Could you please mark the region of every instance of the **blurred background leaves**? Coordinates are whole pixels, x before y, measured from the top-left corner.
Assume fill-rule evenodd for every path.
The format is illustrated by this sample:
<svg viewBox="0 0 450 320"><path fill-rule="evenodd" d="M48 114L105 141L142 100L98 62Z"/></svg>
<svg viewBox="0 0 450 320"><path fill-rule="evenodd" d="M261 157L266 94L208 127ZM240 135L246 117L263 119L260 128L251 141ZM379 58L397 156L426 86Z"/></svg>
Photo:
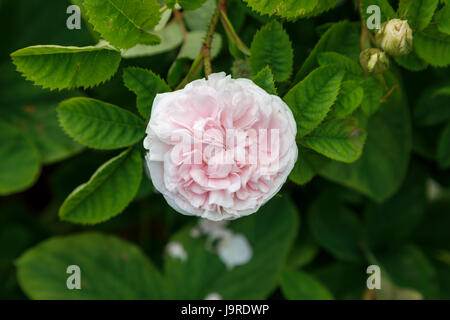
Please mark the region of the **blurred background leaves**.
<svg viewBox="0 0 450 320"><path fill-rule="evenodd" d="M123 85L122 74L130 66L149 69L173 87L182 79L199 50L203 34L214 7L213 1L186 13L181 19L156 32L163 40L157 47L137 46L124 52L118 73L106 84L91 89L52 92L33 85L16 72L9 55L20 48L38 44L85 46L98 44L98 36L84 20L81 30L67 30L66 25L68 0L2 0L0 4L0 26L3 30L0 54L0 281L0 298L180 298L203 299L213 291L225 298L348 299L450 299L450 175L449 168L450 138L449 67L431 68L426 28L418 41L422 49L392 67L386 78L387 86L400 85L384 103L379 102L385 89L370 76L363 84L364 96L361 107L352 113L368 134L361 158L352 164L331 161L308 149L300 149L300 160L282 192L255 214L230 224L230 230L245 235L254 251L249 263L229 271L216 254L205 249L207 238L194 238L189 234L197 220L174 212L154 190L145 172L136 197L123 213L102 224L94 226L73 225L59 220L57 211L71 191L88 180L99 166L118 152L90 150L73 141L59 126L55 107L66 98L83 96L102 100L136 112L136 96ZM294 74L287 81L275 83L277 92L284 96L292 85L303 79L319 65L328 64L323 54L329 52L339 53L356 63L360 51L359 24L353 1L336 1L330 0L315 9L319 12L334 8L312 19L280 20L293 48L293 63L277 76L283 80L292 68ZM229 18L245 44L251 47L254 34L273 19L253 11L242 1L234 0L230 2ZM214 43L214 69L230 74L235 60L232 46L223 29L219 27ZM80 263L86 288L93 287L85 293L65 290L66 265ZM375 263L382 268L382 291L368 291L366 267ZM187 263L171 258L165 252L167 243L176 241L182 244L188 255ZM441 33L447 32L444 18L448 7L441 2L433 19ZM21 177L11 182L11 174ZM389 1L395 8L398 1Z"/></svg>

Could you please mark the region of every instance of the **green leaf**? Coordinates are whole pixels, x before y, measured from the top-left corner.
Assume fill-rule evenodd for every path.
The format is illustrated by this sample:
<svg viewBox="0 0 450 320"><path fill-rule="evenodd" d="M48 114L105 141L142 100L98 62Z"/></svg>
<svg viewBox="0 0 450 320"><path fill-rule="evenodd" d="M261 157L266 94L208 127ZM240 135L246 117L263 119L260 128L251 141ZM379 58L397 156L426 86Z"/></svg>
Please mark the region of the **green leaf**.
<svg viewBox="0 0 450 320"><path fill-rule="evenodd" d="M384 90L381 84L377 79L372 76L368 76L364 81L362 85L364 92L364 98L362 102L361 107L364 112L367 116L371 116L377 112L381 105L381 100L383 97Z"/></svg>
<svg viewBox="0 0 450 320"><path fill-rule="evenodd" d="M322 13L332 9L337 6L340 0L319 0L317 5L311 12L307 12L304 17L308 18L309 17L313 17L318 15Z"/></svg>
<svg viewBox="0 0 450 320"><path fill-rule="evenodd" d="M370 13L367 12L367 8L372 5L376 5L380 8L381 18L381 22L387 21L397 17L396 13L390 4L388 0L361 0L361 9L365 22L373 13L374 12Z"/></svg>
<svg viewBox="0 0 450 320"><path fill-rule="evenodd" d="M49 184L52 191L55 206L52 210L56 209L63 203L66 198L75 188L88 180L92 174L94 172L104 163L110 159L114 152L94 152L87 150L82 156L78 156L63 162L55 168L55 170L51 172L49 179Z"/></svg>
<svg viewBox="0 0 450 320"><path fill-rule="evenodd" d="M75 140L82 144L95 149L117 149L132 145L142 139L145 133L145 123L138 117L129 111L101 101L89 98L83 98L79 97L66 100L61 102L57 110L60 123L66 132Z"/></svg>
<svg viewBox="0 0 450 320"><path fill-rule="evenodd" d="M138 44L129 49L123 50L121 51L122 57L126 59L133 58L152 56L173 50L181 45L183 41L183 31L180 22L176 22L170 24L166 27L160 31L154 33L162 38L161 43L154 45L150 45Z"/></svg>
<svg viewBox="0 0 450 320"><path fill-rule="evenodd" d="M433 265L436 271L437 279L437 281L439 285L439 299L446 300L450 300L450 264L447 260L447 262L433 261Z"/></svg>
<svg viewBox="0 0 450 320"><path fill-rule="evenodd" d="M0 168L0 195L7 195L21 191L29 187L37 180L40 170L39 156L37 150L29 137L17 128L3 121L0 121L0 159L1 163Z"/></svg>
<svg viewBox="0 0 450 320"><path fill-rule="evenodd" d="M23 74L27 80L33 81L37 85L51 89L67 89L80 87L87 88L95 86L110 79L116 72L119 66L121 58L120 52L106 46L76 47L65 47L64 46L33 46L18 50L11 54L12 59L17 68L17 70Z"/></svg>
<svg viewBox="0 0 450 320"><path fill-rule="evenodd" d="M115 237L98 233L91 232L61 237L53 237L28 250L16 261L18 281L22 289L29 298L40 300L87 300L160 299L166 298L166 289L161 275L137 246ZM69 290L66 283L70 275L65 272L70 265L79 265L81 276L81 290Z"/></svg>
<svg viewBox="0 0 450 320"><path fill-rule="evenodd" d="M159 4L157 0L84 0L83 4L87 11L89 21L93 26L95 31L101 34L104 39L117 48L129 49L137 44L149 44L154 45L160 43L160 39L157 35L147 32L154 28L160 20Z"/></svg>
<svg viewBox="0 0 450 320"><path fill-rule="evenodd" d="M437 27L439 31L446 34L450 34L450 5L445 5L443 8L436 13L435 19L437 22Z"/></svg>
<svg viewBox="0 0 450 320"><path fill-rule="evenodd" d="M414 45L415 51L419 57L425 61L433 66L438 67L444 67L450 65L450 35L441 33L438 31L436 26L432 25L423 31L415 34L414 39Z"/></svg>
<svg viewBox="0 0 450 320"><path fill-rule="evenodd" d="M20 74L16 72L13 64L8 63L8 65L1 65L2 74L0 76L0 118L9 123L21 129L32 141L38 150L42 163L47 164L53 163L69 157L77 153L83 149L83 146L75 142L63 131L58 122L56 110L57 105L62 99L66 99L74 95L66 91L62 92L53 92L45 91L22 78Z"/></svg>
<svg viewBox="0 0 450 320"><path fill-rule="evenodd" d="M380 254L376 256L377 262L379 262L383 272L387 273L392 282L401 287L414 289L420 292L427 298L431 298L435 297L437 289L435 282L435 271L433 267L421 250L413 245L408 245L395 250Z"/></svg>
<svg viewBox="0 0 450 320"><path fill-rule="evenodd" d="M361 232L362 228L359 220L355 213L346 208L330 195L325 194L318 197L311 205L308 210L308 224L312 234L319 244L339 259L344 260L357 261L361 256L360 248L361 242Z"/></svg>
<svg viewBox="0 0 450 320"><path fill-rule="evenodd" d="M319 249L317 245L308 230L306 225L302 225L298 233L298 235L290 251L286 264L286 268L295 269L304 267L313 262L319 253Z"/></svg>
<svg viewBox="0 0 450 320"><path fill-rule="evenodd" d="M347 21L343 21L334 24L324 33L296 75L294 82L296 83L300 81L318 66L318 54L322 52L336 52L347 56L354 61L359 61L360 47L360 29L359 25Z"/></svg>
<svg viewBox="0 0 450 320"><path fill-rule="evenodd" d="M59 211L60 218L65 221L84 224L96 224L107 220L122 212L128 204L132 201L138 190L142 176L142 160L139 151L131 149L127 149L116 157L110 160L100 167L86 183L81 185L74 190L63 203Z"/></svg>
<svg viewBox="0 0 450 320"><path fill-rule="evenodd" d="M154 28L154 30L156 33L162 30L167 26L169 21L172 16L172 14L173 10L169 9L164 9L164 11L163 8L160 9L161 17L158 23ZM176 24L180 23L178 21L176 22L174 21L175 25ZM162 13L161 11L162 9Z"/></svg>
<svg viewBox="0 0 450 320"><path fill-rule="evenodd" d="M400 186L405 176L409 160L409 155L411 148L411 127L409 114L402 88L397 88L384 103L382 109L369 119L367 130L368 135L361 158L353 164L345 164L337 162L332 162L319 173L328 179L353 188L377 201L381 202L394 194ZM398 82L390 72L384 74L389 88Z"/></svg>
<svg viewBox="0 0 450 320"><path fill-rule="evenodd" d="M66 23L69 16L66 11L71 1L50 0L42 1L27 1L26 4L21 2L6 0L1 10L1 28L9 31L2 33L2 49L0 54L1 58L6 60L10 53L20 48L35 44L56 44L64 46L86 46L95 43L87 25L82 22L81 30L71 30L66 27ZM84 18L83 9L80 15ZM26 30L22 27L26 25Z"/></svg>
<svg viewBox="0 0 450 320"><path fill-rule="evenodd" d="M414 117L418 125L425 126L431 126L446 122L450 120L450 86L443 86L441 87L433 88L426 91L419 99L414 109Z"/></svg>
<svg viewBox="0 0 450 320"><path fill-rule="evenodd" d="M0 208L1 212L0 221L0 250L2 254L0 258L0 279L2 282L2 287L0 290L0 298L7 299L12 297L13 291L17 292L15 288L19 289L17 282L13 280L15 277L15 269L11 267L15 260L28 248L33 245L37 239L40 239L43 229L38 219L27 207L24 203L21 203L17 200L2 201Z"/></svg>
<svg viewBox="0 0 450 320"><path fill-rule="evenodd" d="M67 158L81 151L84 147L72 140L61 128L58 121L56 109L57 103L40 102L36 105L31 104L23 106L14 106L5 114L3 119L7 120L21 128L29 137L33 142L39 153L41 161L45 164L50 164Z"/></svg>
<svg viewBox="0 0 450 320"><path fill-rule="evenodd" d="M167 76L167 81L168 85L172 87L176 87L177 84L181 82L188 72L190 68L192 63L191 59L187 58L181 58L174 61L169 69Z"/></svg>
<svg viewBox="0 0 450 320"><path fill-rule="evenodd" d="M328 263L321 267L315 269L312 274L320 281L327 286L327 287L337 299L354 300L360 300L363 296L367 289L366 282L368 276L366 272L367 267L367 263L355 263L334 262Z"/></svg>
<svg viewBox="0 0 450 320"><path fill-rule="evenodd" d="M367 235L367 243L372 250L384 250L405 243L411 236L418 225L424 213L426 203L425 192L425 182L427 177L425 169L421 166L413 162L409 169L408 174L400 190L391 198L382 204L369 203L366 210L364 222Z"/></svg>
<svg viewBox="0 0 450 320"><path fill-rule="evenodd" d="M148 175L144 169L143 176L143 177L137 193L133 200L134 201L138 201L142 200L147 199L152 195L157 193L157 192L153 185L151 180Z"/></svg>
<svg viewBox="0 0 450 320"><path fill-rule="evenodd" d="M320 171L329 161L329 159L324 157L323 156L308 148L300 147L299 150L299 156L297 161L294 167L289 176L290 180L297 184L302 185L307 183L312 180L316 173Z"/></svg>
<svg viewBox="0 0 450 320"><path fill-rule="evenodd" d="M166 3L168 7L172 8L176 5L174 4L179 4L183 10L194 10L202 6L205 1L207 0L166 0L165 3Z"/></svg>
<svg viewBox="0 0 450 320"><path fill-rule="evenodd" d="M281 287L283 294L287 299L292 300L332 300L333 298L332 294L328 290L325 286L318 281L315 277L308 274L300 271L288 270L284 270L281 275L280 281Z"/></svg>
<svg viewBox="0 0 450 320"><path fill-rule="evenodd" d="M450 168L450 123L448 123L442 132L439 140L438 147L437 157L439 164L440 168L443 170Z"/></svg>
<svg viewBox="0 0 450 320"><path fill-rule="evenodd" d="M137 108L139 112L145 119L149 119L152 105L156 94L171 91L170 87L160 77L149 70L135 67L129 67L124 70L123 78L125 86L136 94L137 98Z"/></svg>
<svg viewBox="0 0 450 320"><path fill-rule="evenodd" d="M203 31L207 30L210 21L216 7L216 0L207 0L201 7L192 11L186 11L183 16L187 26L191 31L196 30Z"/></svg>
<svg viewBox="0 0 450 320"><path fill-rule="evenodd" d="M361 156L363 148L367 135L363 130L358 127L358 122L354 119L334 119L325 122L309 134L299 141L304 146L310 148L319 153L334 160L350 163L355 161Z"/></svg>
<svg viewBox="0 0 450 320"><path fill-rule="evenodd" d="M361 104L363 100L364 96L364 91L361 86L360 81L356 81L343 81L342 86L335 104L332 108L329 114L329 117L342 118L351 115Z"/></svg>
<svg viewBox="0 0 450 320"><path fill-rule="evenodd" d="M70 0L71 4L79 6L80 8L81 17L83 18L83 22L85 22L86 23L81 25L81 29L83 29L86 27L92 38L94 38L96 41L100 41L101 37L98 33L94 31L93 27L89 22L87 12L83 4L84 0ZM68 30L71 31L73 30Z"/></svg>
<svg viewBox="0 0 450 320"><path fill-rule="evenodd" d="M450 234L448 230L450 226L450 197L445 195L430 202L417 229L414 234L414 242L424 247L428 250L434 249L450 251Z"/></svg>
<svg viewBox="0 0 450 320"><path fill-rule="evenodd" d="M252 74L249 63L248 59L235 59L231 68L231 72L232 78L252 78ZM270 89L272 86L276 90L272 72L268 66L267 66L259 72L260 76L259 79L256 79L256 76L253 76L253 80L256 84L255 79L261 82L261 87L265 85ZM266 77L269 79L267 84L264 83L267 82L263 79ZM270 76L265 70L265 69L269 70ZM270 82L272 80L273 86Z"/></svg>
<svg viewBox="0 0 450 320"><path fill-rule="evenodd" d="M402 67L411 71L420 71L425 70L428 66L429 64L417 56L417 55L414 51L409 54L404 56L403 56L395 58L395 61Z"/></svg>
<svg viewBox="0 0 450 320"><path fill-rule="evenodd" d="M212 292L217 293L225 299L264 299L277 287L278 278L298 229L298 215L293 204L287 197L279 198L275 197L265 205L256 213L247 217L231 222L228 229L237 235L242 234L250 244L252 252L251 260L244 264L228 270L217 254L207 247L212 242L205 237L195 238L191 236L192 226L184 229L175 235L170 241L181 244L186 252L186 261L168 257L165 264L165 274L172 287L176 290L174 299L203 299Z"/></svg>
<svg viewBox="0 0 450 320"><path fill-rule="evenodd" d="M206 31L193 31L186 34L186 39L178 55L177 59L184 58L189 58L195 60L200 53L203 42L206 35ZM222 38L220 34L214 33L211 50L211 59L215 58L220 52L222 45Z"/></svg>
<svg viewBox="0 0 450 320"><path fill-rule="evenodd" d="M284 100L292 110L297 123L298 137L302 137L306 135L316 128L325 118L332 105L333 105L339 93L341 82L344 76L344 71L334 66L319 67L289 91L284 98Z"/></svg>
<svg viewBox="0 0 450 320"><path fill-rule="evenodd" d="M277 93L274 80L274 76L271 70L270 71L270 67L266 66L257 74L252 78L253 82L270 94L276 95Z"/></svg>
<svg viewBox="0 0 450 320"><path fill-rule="evenodd" d="M320 66L323 66L331 64L341 67L347 72L355 76L361 77L365 76L364 75L363 69L354 61L346 56L336 52L323 52L318 54L317 59Z"/></svg>
<svg viewBox="0 0 450 320"><path fill-rule="evenodd" d="M420 31L424 29L429 25L440 0L400 0L399 4L398 13L400 17L404 20L408 20L409 25L416 31Z"/></svg>
<svg viewBox="0 0 450 320"><path fill-rule="evenodd" d="M285 1L279 0L245 0L247 3L253 10L258 12L263 15L267 14L270 15L278 15L284 18L295 18L299 17L304 16L318 6L319 0L289 0Z"/></svg>
<svg viewBox="0 0 450 320"><path fill-rule="evenodd" d="M433 127L423 127L421 128L413 126L413 133L412 131L413 139L413 151L424 158L432 161L436 161L437 148L437 144L440 132Z"/></svg>
<svg viewBox="0 0 450 320"><path fill-rule="evenodd" d="M293 63L293 52L290 40L287 34L283 29L282 25L278 21L273 21L262 28L255 34L251 46L250 64L253 74L257 74L262 69L266 66L269 66L273 73L276 81L284 81L288 79L292 73Z"/></svg>

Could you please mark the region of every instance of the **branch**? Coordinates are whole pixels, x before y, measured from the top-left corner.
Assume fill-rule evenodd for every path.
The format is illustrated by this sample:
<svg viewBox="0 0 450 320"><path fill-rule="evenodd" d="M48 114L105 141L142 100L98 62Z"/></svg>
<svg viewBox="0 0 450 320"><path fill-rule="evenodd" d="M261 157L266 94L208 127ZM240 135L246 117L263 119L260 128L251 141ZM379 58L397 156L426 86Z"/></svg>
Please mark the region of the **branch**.
<svg viewBox="0 0 450 320"><path fill-rule="evenodd" d="M371 46L366 44L368 38L375 47L376 45L375 39L372 33L367 29L362 9L362 4L361 0L358 0L358 10L360 15L361 21L361 34L360 43L361 51L363 51L367 48Z"/></svg>
<svg viewBox="0 0 450 320"><path fill-rule="evenodd" d="M160 8L159 12L162 13L167 9L168 9L167 5L164 5L164 6Z"/></svg>
<svg viewBox="0 0 450 320"><path fill-rule="evenodd" d="M208 27L207 33L204 40L200 53L200 55L204 55L204 62L205 74L206 78L212 73L211 54L211 50L212 42L215 30L217 26L219 15L219 7L217 7L214 12Z"/></svg>
<svg viewBox="0 0 450 320"><path fill-rule="evenodd" d="M226 1L224 0L219 0L218 6L220 13L221 22L226 32L229 39L236 47L239 50L246 56L250 56L250 50L245 44L239 37L229 19L226 12Z"/></svg>
<svg viewBox="0 0 450 320"><path fill-rule="evenodd" d="M380 102L383 103L393 92L397 87L398 89L398 84L394 84L396 85L393 85L389 91L387 92L385 96L383 96Z"/></svg>

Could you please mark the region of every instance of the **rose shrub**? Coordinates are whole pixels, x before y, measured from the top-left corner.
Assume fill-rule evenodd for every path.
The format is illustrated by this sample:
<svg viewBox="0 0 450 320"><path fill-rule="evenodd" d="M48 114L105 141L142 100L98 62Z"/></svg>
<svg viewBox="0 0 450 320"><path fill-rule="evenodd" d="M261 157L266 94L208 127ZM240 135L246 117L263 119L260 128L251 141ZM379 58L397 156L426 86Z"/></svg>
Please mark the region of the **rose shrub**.
<svg viewBox="0 0 450 320"><path fill-rule="evenodd" d="M450 299L450 72L450 0L4 0L0 0L0 25L3 31L0 52L0 299L400 299Z"/></svg>

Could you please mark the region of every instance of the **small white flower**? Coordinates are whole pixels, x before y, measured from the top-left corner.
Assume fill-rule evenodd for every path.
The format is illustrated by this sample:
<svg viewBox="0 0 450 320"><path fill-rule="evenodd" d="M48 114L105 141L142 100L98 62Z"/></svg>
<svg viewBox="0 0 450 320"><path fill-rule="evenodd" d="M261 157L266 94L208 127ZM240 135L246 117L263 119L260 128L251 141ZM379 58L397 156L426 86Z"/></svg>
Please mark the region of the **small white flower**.
<svg viewBox="0 0 450 320"><path fill-rule="evenodd" d="M218 249L218 253L219 257L229 270L237 266L243 265L247 263L252 259L253 251L247 239L244 235L240 234L232 234L229 236L223 238L219 244Z"/></svg>
<svg viewBox="0 0 450 320"><path fill-rule="evenodd" d="M205 219L201 219L199 226L200 230L205 234L208 235L209 241L212 241L226 237L231 234L231 230L230 232L226 227L228 223L229 222L224 220L220 221L213 221Z"/></svg>
<svg viewBox="0 0 450 320"><path fill-rule="evenodd" d="M202 232L206 234L210 234L215 232L218 230L225 229L228 223L229 222L225 220L219 221L215 221L204 219L200 219L199 223L199 227Z"/></svg>
<svg viewBox="0 0 450 320"><path fill-rule="evenodd" d="M184 262L185 261L186 261L188 257L186 252L184 248L181 243L175 242L169 242L166 247L166 251L169 256L174 259L178 259Z"/></svg>
<svg viewBox="0 0 450 320"><path fill-rule="evenodd" d="M428 199L431 200L435 200L435 199L439 198L442 193L442 186L434 180L432 179L428 179L426 182L426 194Z"/></svg>
<svg viewBox="0 0 450 320"><path fill-rule="evenodd" d="M193 238L198 238L200 237L202 233L200 229L196 227L195 227L190 230L190 236Z"/></svg>
<svg viewBox="0 0 450 320"><path fill-rule="evenodd" d="M209 294L205 297L204 301L205 300L223 300L222 296L219 294L214 292Z"/></svg>

